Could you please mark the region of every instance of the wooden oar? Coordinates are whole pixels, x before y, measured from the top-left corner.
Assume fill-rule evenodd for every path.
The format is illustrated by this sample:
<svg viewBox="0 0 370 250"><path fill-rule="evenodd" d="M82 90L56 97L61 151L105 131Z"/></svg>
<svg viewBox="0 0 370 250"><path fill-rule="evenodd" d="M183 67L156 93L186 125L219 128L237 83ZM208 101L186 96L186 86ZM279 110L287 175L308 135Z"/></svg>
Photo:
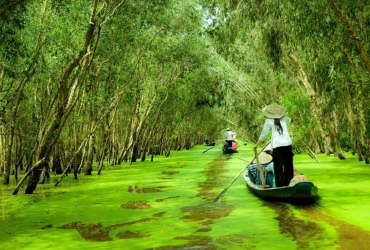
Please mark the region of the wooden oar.
<svg viewBox="0 0 370 250"><path fill-rule="evenodd" d="M246 160L241 158L236 158L238 159L246 162L250 162Z"/></svg>
<svg viewBox="0 0 370 250"><path fill-rule="evenodd" d="M212 147L204 151L203 150L203 154L213 148L215 146L212 146Z"/></svg>
<svg viewBox="0 0 370 250"><path fill-rule="evenodd" d="M247 168L254 160L255 158L256 160L257 153L252 160L251 160L249 164L244 167L234 178L230 183L216 198L213 202L217 202L219 199L228 189L236 180ZM264 150L269 144L268 142L262 149L260 152L264 151ZM257 158L258 160L258 157Z"/></svg>
<svg viewBox="0 0 370 250"><path fill-rule="evenodd" d="M262 190L265 186L265 182L263 170L261 165L259 159L257 152L257 151L258 150L254 149L255 154L255 158L260 172L261 186Z"/></svg>

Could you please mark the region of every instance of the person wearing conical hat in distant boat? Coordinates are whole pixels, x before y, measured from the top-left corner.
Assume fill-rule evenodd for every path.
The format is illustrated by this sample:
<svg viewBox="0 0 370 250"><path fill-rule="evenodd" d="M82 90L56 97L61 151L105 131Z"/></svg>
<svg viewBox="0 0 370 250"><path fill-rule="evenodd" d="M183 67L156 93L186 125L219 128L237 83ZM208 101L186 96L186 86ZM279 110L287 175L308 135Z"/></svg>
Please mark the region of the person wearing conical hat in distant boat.
<svg viewBox="0 0 370 250"><path fill-rule="evenodd" d="M276 187L289 186L290 181L293 177L293 159L292 142L287 125L292 120L286 116L286 109L278 104L272 104L263 108L262 111L266 118L258 141L253 148L255 151L259 145L265 140L267 136L270 131L272 132L271 141L271 151L273 154L274 172L276 184Z"/></svg>

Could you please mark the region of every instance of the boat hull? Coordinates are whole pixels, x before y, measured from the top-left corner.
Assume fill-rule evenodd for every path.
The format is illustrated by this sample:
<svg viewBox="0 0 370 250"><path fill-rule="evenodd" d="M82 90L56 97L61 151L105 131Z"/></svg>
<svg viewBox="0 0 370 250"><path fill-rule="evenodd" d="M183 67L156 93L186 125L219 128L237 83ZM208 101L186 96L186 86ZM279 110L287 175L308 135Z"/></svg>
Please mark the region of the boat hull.
<svg viewBox="0 0 370 250"><path fill-rule="evenodd" d="M246 179L246 184L249 190L257 196L266 200L279 201L287 202L308 203L315 202L319 198L318 193L318 188L311 182L302 182L298 183L293 186L289 187L269 188L261 188L253 184L250 180L248 176L244 176L245 181Z"/></svg>
<svg viewBox="0 0 370 250"><path fill-rule="evenodd" d="M225 154L238 153L238 151L236 150L234 150L230 148L226 149L224 149L223 152Z"/></svg>

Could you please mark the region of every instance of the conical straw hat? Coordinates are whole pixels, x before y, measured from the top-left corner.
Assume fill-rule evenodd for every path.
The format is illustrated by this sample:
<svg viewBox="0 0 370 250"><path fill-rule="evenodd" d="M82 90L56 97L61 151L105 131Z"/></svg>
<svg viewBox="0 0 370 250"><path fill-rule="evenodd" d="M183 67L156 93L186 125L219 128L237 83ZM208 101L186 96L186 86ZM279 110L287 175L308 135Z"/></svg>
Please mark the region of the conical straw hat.
<svg viewBox="0 0 370 250"><path fill-rule="evenodd" d="M271 151L272 150L271 145L271 143L269 143L266 147L265 145L264 151Z"/></svg>
<svg viewBox="0 0 370 250"><path fill-rule="evenodd" d="M262 109L262 111L267 118L276 119L284 117L286 113L286 109L283 107L277 104L271 104Z"/></svg>
<svg viewBox="0 0 370 250"><path fill-rule="evenodd" d="M271 158L273 157L265 152L261 152L258 156L258 157L260 164L267 164L271 162L273 158ZM256 163L256 160L253 160L253 163Z"/></svg>

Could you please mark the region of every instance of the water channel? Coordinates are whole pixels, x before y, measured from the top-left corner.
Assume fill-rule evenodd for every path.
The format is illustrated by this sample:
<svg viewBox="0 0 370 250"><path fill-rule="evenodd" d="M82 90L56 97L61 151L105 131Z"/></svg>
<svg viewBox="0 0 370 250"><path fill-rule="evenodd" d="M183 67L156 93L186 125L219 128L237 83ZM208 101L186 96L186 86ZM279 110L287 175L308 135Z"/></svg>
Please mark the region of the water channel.
<svg viewBox="0 0 370 250"><path fill-rule="evenodd" d="M60 176L54 176L45 184L39 185L34 195L24 195L24 188L16 196L12 195L15 183L9 186L0 185L1 190L0 203L1 214L0 229L0 249L164 249L322 249L370 249L370 191L369 187L370 181L369 166L347 152L347 160L342 161L333 156L319 155L320 164L305 154L294 156L294 162L296 167L318 186L321 198L317 203L303 206L285 203L264 201L249 192L241 175L217 202L213 201L253 157L252 146L239 142L239 152L231 155L222 155L220 144L214 147L198 146L189 150L171 152L170 157L156 156L153 161L137 162L132 164L124 163L120 166L106 166L99 177L94 170L92 177L80 175L77 181L71 175L67 177L55 188L54 184Z"/></svg>

